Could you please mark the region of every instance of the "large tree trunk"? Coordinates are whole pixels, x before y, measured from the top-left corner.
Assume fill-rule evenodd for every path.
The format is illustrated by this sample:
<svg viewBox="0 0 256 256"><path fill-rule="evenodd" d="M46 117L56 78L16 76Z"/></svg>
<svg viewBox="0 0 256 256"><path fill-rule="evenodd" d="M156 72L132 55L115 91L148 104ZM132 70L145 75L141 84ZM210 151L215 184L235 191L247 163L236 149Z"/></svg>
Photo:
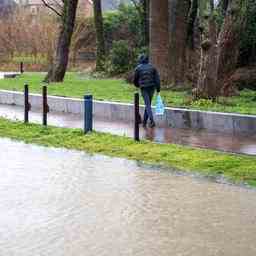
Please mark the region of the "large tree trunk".
<svg viewBox="0 0 256 256"><path fill-rule="evenodd" d="M202 47L201 53L200 68L199 77L196 90L194 90L194 98L196 99L198 98L211 99L215 100L218 96L219 90L217 87L217 32L217 28L214 16L213 9L212 10L211 16L209 20L209 39L206 39L202 44L201 49Z"/></svg>
<svg viewBox="0 0 256 256"><path fill-rule="evenodd" d="M104 33L103 20L101 2L101 0L93 0L94 8L94 20L96 32L97 52L96 65L96 69L97 71L101 71L104 70L105 50L105 44Z"/></svg>
<svg viewBox="0 0 256 256"><path fill-rule="evenodd" d="M243 9L244 0L234 0L229 3L229 5L226 16L220 34L219 38L218 51L218 66L217 70L218 82L221 86L222 90L221 90L224 95L227 95L232 92L231 83L230 85L229 79L236 69L238 60L241 36L244 27L245 21L245 17Z"/></svg>
<svg viewBox="0 0 256 256"><path fill-rule="evenodd" d="M159 72L163 85L167 85L169 78L169 63L168 46L169 42L168 27L168 0L150 0L150 42L149 46L150 50L150 58L151 62L155 65Z"/></svg>
<svg viewBox="0 0 256 256"><path fill-rule="evenodd" d="M169 74L169 81L173 86L178 87L184 83L186 75L185 76L186 58L186 46L187 38L188 20L188 16L191 4L189 0L168 0L169 5L168 10L169 8L169 57L170 61L169 66L170 73Z"/></svg>
<svg viewBox="0 0 256 256"><path fill-rule="evenodd" d="M64 0L63 2L63 6L61 20L61 24L60 31L57 44L57 48L55 58L51 67L45 79L46 82L62 82L64 78L68 64L70 47L72 35L73 33L76 15L78 0Z"/></svg>
<svg viewBox="0 0 256 256"><path fill-rule="evenodd" d="M142 24L143 30L143 44L144 46L148 46L149 44L149 0L141 0L141 2L143 13L143 20Z"/></svg>
<svg viewBox="0 0 256 256"><path fill-rule="evenodd" d="M188 22L187 31L187 41L190 48L191 49L193 50L194 48L194 34L195 22L197 17L199 4L198 5L198 0L192 0L192 4L190 9Z"/></svg>
<svg viewBox="0 0 256 256"><path fill-rule="evenodd" d="M217 28L214 15L214 0L210 0L210 7L211 13L209 19L209 30L206 36L208 38L204 40L201 46L201 52L200 69L197 87L194 91L194 98L196 99L198 98L213 99L215 100L218 95L217 82Z"/></svg>

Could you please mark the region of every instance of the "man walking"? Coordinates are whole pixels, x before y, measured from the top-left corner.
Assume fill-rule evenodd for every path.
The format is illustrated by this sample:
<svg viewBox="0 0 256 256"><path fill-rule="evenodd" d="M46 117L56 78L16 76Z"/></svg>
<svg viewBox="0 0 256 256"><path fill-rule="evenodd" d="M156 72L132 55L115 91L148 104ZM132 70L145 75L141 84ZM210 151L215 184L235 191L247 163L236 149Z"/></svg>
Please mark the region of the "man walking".
<svg viewBox="0 0 256 256"><path fill-rule="evenodd" d="M157 69L151 64L149 62L148 56L142 55L141 55L139 59L139 64L136 68L135 70L134 83L135 86L141 89L141 93L144 100L145 106L145 111L143 121L143 127L147 126L148 119L150 120L149 127L153 128L155 125L151 105L155 90L157 90L157 93L161 92L160 91L160 78Z"/></svg>

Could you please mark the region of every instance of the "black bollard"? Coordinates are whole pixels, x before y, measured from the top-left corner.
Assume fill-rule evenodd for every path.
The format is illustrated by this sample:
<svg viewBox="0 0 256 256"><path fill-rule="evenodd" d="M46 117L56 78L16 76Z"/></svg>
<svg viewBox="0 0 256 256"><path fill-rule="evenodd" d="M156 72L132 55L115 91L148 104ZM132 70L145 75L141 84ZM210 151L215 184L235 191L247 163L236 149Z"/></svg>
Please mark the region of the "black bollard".
<svg viewBox="0 0 256 256"><path fill-rule="evenodd" d="M31 106L29 102L29 89L27 84L25 84L24 87L24 123L28 123L29 121L29 111L31 110Z"/></svg>
<svg viewBox="0 0 256 256"><path fill-rule="evenodd" d="M85 134L92 131L93 123L93 99L92 95L85 95L84 98L84 132Z"/></svg>
<svg viewBox="0 0 256 256"><path fill-rule="evenodd" d="M139 93L135 93L134 96L134 140L136 141L140 141L139 128L140 121L139 104Z"/></svg>
<svg viewBox="0 0 256 256"><path fill-rule="evenodd" d="M47 101L47 86L43 86L43 125L46 126L47 126L47 114L49 111L49 107Z"/></svg>
<svg viewBox="0 0 256 256"><path fill-rule="evenodd" d="M20 73L23 74L24 72L24 67L23 62L20 62Z"/></svg>

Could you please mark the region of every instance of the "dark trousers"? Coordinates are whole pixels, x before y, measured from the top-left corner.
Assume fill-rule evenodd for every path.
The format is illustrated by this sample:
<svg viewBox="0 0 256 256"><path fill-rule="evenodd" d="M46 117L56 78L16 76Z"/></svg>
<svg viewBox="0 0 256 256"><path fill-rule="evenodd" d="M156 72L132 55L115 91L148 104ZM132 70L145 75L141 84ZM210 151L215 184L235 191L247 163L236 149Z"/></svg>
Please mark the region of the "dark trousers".
<svg viewBox="0 0 256 256"><path fill-rule="evenodd" d="M141 93L144 100L145 106L145 110L144 114L143 123L146 124L149 118L151 122L154 122L152 109L151 106L152 100L154 95L155 89L154 87L148 87L146 88L141 88Z"/></svg>

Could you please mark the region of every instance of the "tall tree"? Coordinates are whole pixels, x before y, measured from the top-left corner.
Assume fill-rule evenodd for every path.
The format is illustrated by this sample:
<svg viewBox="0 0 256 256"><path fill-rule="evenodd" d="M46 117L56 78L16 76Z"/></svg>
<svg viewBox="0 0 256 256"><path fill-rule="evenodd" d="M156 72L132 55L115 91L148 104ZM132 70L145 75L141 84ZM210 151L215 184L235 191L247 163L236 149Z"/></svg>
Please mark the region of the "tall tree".
<svg viewBox="0 0 256 256"><path fill-rule="evenodd" d="M246 9L246 0L233 0L228 2L229 4L224 21L219 37L218 50L218 64L217 69L218 83L222 85L222 93L227 94L230 92L230 86L229 79L232 74L236 69L239 55L241 37L244 26L246 21L246 17L245 13Z"/></svg>
<svg viewBox="0 0 256 256"><path fill-rule="evenodd" d="M149 44L149 0L140 0L140 3L142 7L142 23L143 39L143 44L144 46L148 46Z"/></svg>
<svg viewBox="0 0 256 256"><path fill-rule="evenodd" d="M210 0L210 15L208 23L209 27L208 33L202 43L201 48L201 54L200 67L199 76L198 80L197 87L194 91L194 98L200 98L211 99L215 100L218 95L217 80L217 28L215 19L214 14L214 0Z"/></svg>
<svg viewBox="0 0 256 256"><path fill-rule="evenodd" d="M42 0L46 7L47 7L53 11L59 16L60 20L60 26L55 57L53 63L50 68L46 77L45 78L45 82L62 82L64 78L68 64L70 47L75 23L78 0L62 0L62 5L56 0L56 5L52 5L52 3L45 1L47 0Z"/></svg>
<svg viewBox="0 0 256 256"><path fill-rule="evenodd" d="M198 0L192 0L192 5L190 9L188 21L187 36L187 40L190 47L192 50L194 47L194 32L195 22L197 17L198 11Z"/></svg>
<svg viewBox="0 0 256 256"><path fill-rule="evenodd" d="M104 33L103 18L102 11L101 0L93 0L94 12L94 20L96 32L97 51L96 64L96 69L97 71L101 71L104 70L104 63L106 51L105 44Z"/></svg>
<svg viewBox="0 0 256 256"><path fill-rule="evenodd" d="M131 1L135 7L141 19L141 23L142 41L142 45L145 46L149 46L150 36L150 31L149 33L150 28L149 19L150 11L149 0L131 0Z"/></svg>
<svg viewBox="0 0 256 256"><path fill-rule="evenodd" d="M191 4L190 0L168 0L169 6L169 57L170 61L169 66L170 73L169 74L169 80L173 86L180 86L185 80L185 75L186 51L187 39L188 17Z"/></svg>
<svg viewBox="0 0 256 256"><path fill-rule="evenodd" d="M224 22L223 22L217 44L216 37L216 24L214 21L214 0L210 0L211 14L209 21L209 39L204 42L202 46L203 50L201 65L197 89L195 95L201 98L209 98L214 99L221 95L228 95L234 92L234 87L232 87L232 76L237 68L242 32L244 28L246 19L245 10L246 12L246 0L233 0L228 2L228 7L225 12Z"/></svg>

